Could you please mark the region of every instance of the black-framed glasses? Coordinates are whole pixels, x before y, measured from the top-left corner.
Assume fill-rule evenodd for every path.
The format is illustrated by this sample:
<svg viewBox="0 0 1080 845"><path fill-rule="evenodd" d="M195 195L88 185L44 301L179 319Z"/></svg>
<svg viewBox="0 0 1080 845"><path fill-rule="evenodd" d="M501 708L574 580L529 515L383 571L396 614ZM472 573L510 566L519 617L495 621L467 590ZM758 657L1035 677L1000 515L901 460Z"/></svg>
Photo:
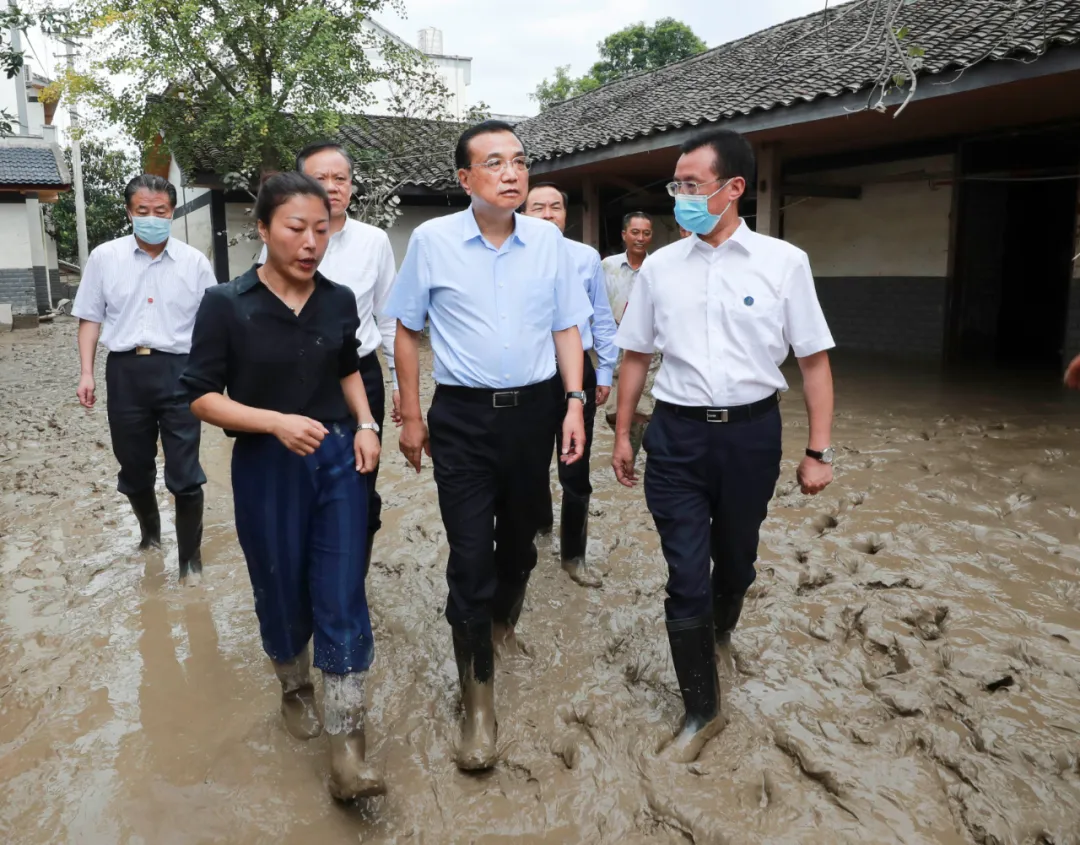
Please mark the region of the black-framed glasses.
<svg viewBox="0 0 1080 845"><path fill-rule="evenodd" d="M483 162L473 163L468 166L470 168L480 168L493 175L501 173L506 168L510 168L513 172L522 173L529 171L529 163L525 156L519 156L509 160L493 158Z"/></svg>

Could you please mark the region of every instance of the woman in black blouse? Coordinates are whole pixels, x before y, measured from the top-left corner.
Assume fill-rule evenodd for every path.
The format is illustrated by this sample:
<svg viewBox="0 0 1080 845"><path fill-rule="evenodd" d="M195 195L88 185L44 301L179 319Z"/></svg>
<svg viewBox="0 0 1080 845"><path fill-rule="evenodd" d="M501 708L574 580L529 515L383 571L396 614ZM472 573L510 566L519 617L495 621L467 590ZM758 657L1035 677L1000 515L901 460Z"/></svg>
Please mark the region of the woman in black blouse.
<svg viewBox="0 0 1080 845"><path fill-rule="evenodd" d="M331 741L331 795L343 800L385 792L384 780L364 758L364 679L373 657L373 642L365 591L367 487L360 475L375 469L381 449L358 367L356 332L359 323L354 294L315 272L328 244L330 205L323 187L302 173L281 173L266 180L255 205L259 233L268 250L266 263L205 294L195 322L191 354L182 381L191 396L192 413L236 438L231 462L237 536L247 561L263 643L283 687L282 710L289 732L302 740L318 736L321 730L314 700L307 646L314 633L314 663L324 674L324 724Z"/></svg>

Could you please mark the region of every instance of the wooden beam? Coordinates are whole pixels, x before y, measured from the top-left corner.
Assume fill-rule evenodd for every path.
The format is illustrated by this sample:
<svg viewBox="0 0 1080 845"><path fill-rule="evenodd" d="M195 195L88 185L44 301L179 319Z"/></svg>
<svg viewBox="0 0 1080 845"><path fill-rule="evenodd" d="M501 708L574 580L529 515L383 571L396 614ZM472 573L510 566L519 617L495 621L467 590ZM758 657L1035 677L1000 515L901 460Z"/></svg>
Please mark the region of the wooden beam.
<svg viewBox="0 0 1080 845"><path fill-rule="evenodd" d="M781 205L783 196L781 177L781 156L776 146L772 144L764 144L759 147L757 153L757 224L756 229L758 233L780 238Z"/></svg>
<svg viewBox="0 0 1080 845"><path fill-rule="evenodd" d="M789 197L804 197L827 198L859 200L862 195L862 187L857 185L838 185L814 183L805 183L785 181L782 185L782 195Z"/></svg>
<svg viewBox="0 0 1080 845"><path fill-rule="evenodd" d="M588 178L583 182L583 243L596 249L600 248L600 202L599 189L594 179Z"/></svg>

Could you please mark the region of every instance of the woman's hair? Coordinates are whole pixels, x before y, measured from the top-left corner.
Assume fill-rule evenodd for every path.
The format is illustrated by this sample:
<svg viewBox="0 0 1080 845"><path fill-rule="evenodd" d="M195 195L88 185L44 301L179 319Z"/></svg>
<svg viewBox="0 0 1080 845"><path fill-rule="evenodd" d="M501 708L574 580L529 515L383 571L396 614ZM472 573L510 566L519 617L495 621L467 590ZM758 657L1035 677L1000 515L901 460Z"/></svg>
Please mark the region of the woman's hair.
<svg viewBox="0 0 1080 845"><path fill-rule="evenodd" d="M260 188L255 205L255 218L269 228L274 213L277 208L293 197L303 195L317 197L323 202L329 216L331 210L329 198L325 190L319 182L303 173L295 172L281 172L268 177Z"/></svg>

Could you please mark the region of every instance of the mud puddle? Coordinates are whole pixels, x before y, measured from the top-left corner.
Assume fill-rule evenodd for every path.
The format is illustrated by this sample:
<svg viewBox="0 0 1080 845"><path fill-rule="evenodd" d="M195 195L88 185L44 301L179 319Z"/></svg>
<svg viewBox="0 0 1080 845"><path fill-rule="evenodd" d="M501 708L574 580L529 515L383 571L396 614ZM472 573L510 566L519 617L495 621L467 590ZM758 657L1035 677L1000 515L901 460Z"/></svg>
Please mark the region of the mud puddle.
<svg viewBox="0 0 1080 845"><path fill-rule="evenodd" d="M641 492L620 489L606 466L612 435L600 416L594 462L590 554L608 573L602 591L573 586L557 566L557 541L544 545L519 632L526 651L498 667L501 765L486 777L465 776L454 768L455 678L449 633L443 618L445 545L429 464L418 478L406 469L390 433L381 478L385 514L369 585L377 640L369 725L373 756L385 766L390 794L362 807L339 809L325 795L325 739L303 744L286 735L277 712L278 690L259 644L246 572L232 531L227 442L217 431L203 437L207 488L206 580L200 589L179 588L170 525L163 553L135 551L136 523L117 493L103 405L87 414L75 402L74 322L0 338L0 841L27 845L62 843L620 843L1080 843L1080 429L1080 405L1050 381L943 381L935 373L860 368L838 360L837 483L818 499L800 495L793 474L806 434L797 390L784 399L786 466L762 539L759 574L723 674L729 725L693 766L668 766L652 756L681 713L662 622L664 568Z"/></svg>

